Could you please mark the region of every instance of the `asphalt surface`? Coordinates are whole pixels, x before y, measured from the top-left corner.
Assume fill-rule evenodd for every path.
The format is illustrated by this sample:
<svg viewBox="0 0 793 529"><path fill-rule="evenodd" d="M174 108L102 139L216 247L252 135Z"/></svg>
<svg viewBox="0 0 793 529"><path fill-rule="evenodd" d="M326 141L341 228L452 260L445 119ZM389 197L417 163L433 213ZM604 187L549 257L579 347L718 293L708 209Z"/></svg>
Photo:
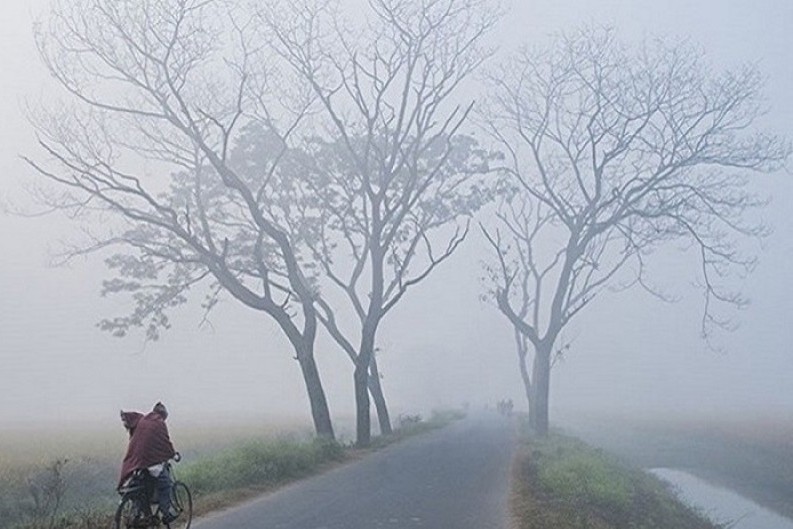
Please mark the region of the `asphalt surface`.
<svg viewBox="0 0 793 529"><path fill-rule="evenodd" d="M442 429L398 443L322 475L299 482L237 507L210 515L195 522L193 529L399 529L418 528L441 529L508 529L508 513L509 469L515 444L513 428L510 421L495 414L467 418Z"/></svg>

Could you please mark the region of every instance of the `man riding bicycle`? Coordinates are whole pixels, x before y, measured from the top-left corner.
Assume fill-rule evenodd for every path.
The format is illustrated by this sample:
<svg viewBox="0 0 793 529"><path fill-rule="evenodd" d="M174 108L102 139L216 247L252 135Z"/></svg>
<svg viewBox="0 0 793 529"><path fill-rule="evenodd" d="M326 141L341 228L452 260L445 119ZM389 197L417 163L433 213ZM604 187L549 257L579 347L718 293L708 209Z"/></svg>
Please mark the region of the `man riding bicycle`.
<svg viewBox="0 0 793 529"><path fill-rule="evenodd" d="M137 412L127 412L121 411L121 419L130 436L127 452L123 460L118 489L136 470L145 469L156 481L156 485L160 510L163 514L162 521L167 524L175 519L176 515L171 512L171 493L172 481L166 463L171 457L177 460L181 457L174 449L170 439L166 421L168 413L164 404L157 402L151 412L145 415Z"/></svg>

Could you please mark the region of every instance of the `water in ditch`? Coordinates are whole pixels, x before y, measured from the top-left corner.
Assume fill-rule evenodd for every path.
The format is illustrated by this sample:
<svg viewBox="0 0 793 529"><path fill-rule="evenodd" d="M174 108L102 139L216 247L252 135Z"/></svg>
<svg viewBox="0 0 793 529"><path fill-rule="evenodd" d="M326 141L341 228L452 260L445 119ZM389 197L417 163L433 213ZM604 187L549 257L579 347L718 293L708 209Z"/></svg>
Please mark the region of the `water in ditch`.
<svg viewBox="0 0 793 529"><path fill-rule="evenodd" d="M781 516L734 492L727 489L715 486L686 472L674 469L663 468L649 469L652 474L672 485L682 500L691 506L698 509L712 520L716 522L727 522L730 529L793 529L793 520Z"/></svg>

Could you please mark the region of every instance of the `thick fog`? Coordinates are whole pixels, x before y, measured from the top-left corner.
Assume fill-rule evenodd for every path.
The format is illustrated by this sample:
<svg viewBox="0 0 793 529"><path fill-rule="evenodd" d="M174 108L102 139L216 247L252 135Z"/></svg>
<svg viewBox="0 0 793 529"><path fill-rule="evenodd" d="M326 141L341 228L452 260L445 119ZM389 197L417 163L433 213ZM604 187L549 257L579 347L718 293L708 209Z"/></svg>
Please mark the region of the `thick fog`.
<svg viewBox="0 0 793 529"><path fill-rule="evenodd" d="M56 91L37 55L32 35L33 18L45 5L43 1L0 3L0 193L6 212L0 214L0 425L115 421L118 408L147 408L160 399L169 405L173 421L193 421L208 416L249 417L262 421L288 419L311 421L303 383L291 346L271 319L224 299L204 323L199 298L175 311L172 326L157 342L147 342L139 331L119 340L96 328L97 321L124 312L124 300L100 297L101 279L107 275L100 255L75 259L65 266L50 266L61 245L80 238L79 227L60 214L26 217L13 212L41 210L28 192L35 175L18 155L40 156L25 110ZM639 289L601 295L562 335L572 347L552 370L551 409L558 414L596 411L727 416L793 414L791 343L793 339L790 267L793 260L793 222L789 206L793 197L793 179L785 172L753 175L756 191L774 197L761 216L775 229L765 242L755 271L739 287L752 303L736 315L740 328L714 336L724 351L715 353L700 337L701 293L691 284L698 263L672 246L654 256L650 266L654 279L681 301L665 304ZM511 326L491 303L481 301L481 262L488 250L478 230L472 230L459 252L408 295L381 326L377 347L384 388L394 412L427 412L434 407L483 406L511 397L520 409L526 408ZM767 113L759 125L778 134L793 136L793 32L793 4L787 0L759 0L754 2L621 0L514 1L492 37L505 50L546 42L550 35L588 23L612 25L626 39L659 36L686 39L703 48L716 67L756 61L766 78ZM315 351L334 417L354 415L352 364L321 330Z"/></svg>

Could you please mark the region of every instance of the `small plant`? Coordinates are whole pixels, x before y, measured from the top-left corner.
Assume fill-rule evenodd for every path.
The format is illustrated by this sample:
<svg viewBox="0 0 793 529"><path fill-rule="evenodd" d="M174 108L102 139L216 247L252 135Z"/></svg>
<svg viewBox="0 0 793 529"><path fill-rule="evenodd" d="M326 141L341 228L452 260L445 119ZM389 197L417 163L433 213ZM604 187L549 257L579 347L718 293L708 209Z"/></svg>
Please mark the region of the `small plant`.
<svg viewBox="0 0 793 529"><path fill-rule="evenodd" d="M56 459L45 470L27 479L29 493L32 500L32 505L30 509L30 514L35 521L49 520L49 529L54 528L59 510L61 506L66 490L66 482L64 478L64 466L68 463L68 459Z"/></svg>

